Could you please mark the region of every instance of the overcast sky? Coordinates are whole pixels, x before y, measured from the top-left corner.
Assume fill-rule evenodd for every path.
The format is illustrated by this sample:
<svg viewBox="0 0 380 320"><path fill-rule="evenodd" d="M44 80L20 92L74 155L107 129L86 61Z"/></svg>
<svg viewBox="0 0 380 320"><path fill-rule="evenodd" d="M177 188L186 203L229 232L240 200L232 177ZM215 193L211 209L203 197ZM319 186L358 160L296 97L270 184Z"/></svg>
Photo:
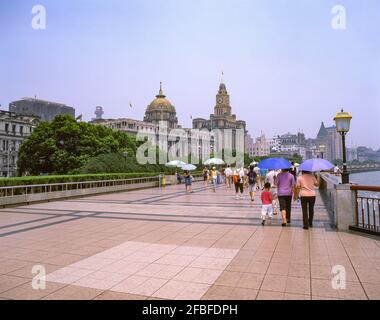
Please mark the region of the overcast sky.
<svg viewBox="0 0 380 320"><path fill-rule="evenodd" d="M142 119L147 106L158 92L159 82L163 82L164 92L176 108L180 124L185 127L191 127L190 116L208 118L213 109L222 70L234 113L247 123L250 134L255 137L262 131L268 136L303 130L307 137L315 137L322 121L328 126L333 124L332 118L342 105L353 114L352 128L348 140L350 145L366 145L380 149L380 0L190 0L14 0L0 2L0 108L7 109L9 102L29 95L70 105L87 120L94 117L95 106L102 105L105 111L104 117L124 117ZM345 6L347 13L347 30L335 30L331 27L332 7L338 4ZM47 30L33 30L31 9L36 3L46 7Z"/></svg>

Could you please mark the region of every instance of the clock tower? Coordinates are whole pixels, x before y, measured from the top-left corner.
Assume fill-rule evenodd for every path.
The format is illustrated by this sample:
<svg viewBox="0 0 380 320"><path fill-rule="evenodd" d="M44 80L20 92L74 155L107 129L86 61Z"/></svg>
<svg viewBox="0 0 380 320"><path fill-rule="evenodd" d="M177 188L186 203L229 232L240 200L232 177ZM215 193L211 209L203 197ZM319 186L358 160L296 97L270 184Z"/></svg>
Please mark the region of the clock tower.
<svg viewBox="0 0 380 320"><path fill-rule="evenodd" d="M231 116L231 108L229 98L229 96L227 92L225 84L222 82L219 87L219 90L216 96L216 105L214 108L214 115L217 116Z"/></svg>

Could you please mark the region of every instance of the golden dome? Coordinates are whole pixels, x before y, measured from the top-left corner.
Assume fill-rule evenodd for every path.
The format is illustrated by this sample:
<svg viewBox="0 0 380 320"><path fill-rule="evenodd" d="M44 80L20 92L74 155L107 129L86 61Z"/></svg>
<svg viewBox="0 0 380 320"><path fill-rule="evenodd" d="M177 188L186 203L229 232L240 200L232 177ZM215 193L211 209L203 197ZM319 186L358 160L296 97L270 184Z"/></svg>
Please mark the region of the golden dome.
<svg viewBox="0 0 380 320"><path fill-rule="evenodd" d="M174 107L168 99L165 98L167 97L163 94L162 87L162 83L160 83L160 88L159 93L154 100L150 103L148 107L148 111L152 111L157 110L162 111L168 111L175 112L175 108Z"/></svg>

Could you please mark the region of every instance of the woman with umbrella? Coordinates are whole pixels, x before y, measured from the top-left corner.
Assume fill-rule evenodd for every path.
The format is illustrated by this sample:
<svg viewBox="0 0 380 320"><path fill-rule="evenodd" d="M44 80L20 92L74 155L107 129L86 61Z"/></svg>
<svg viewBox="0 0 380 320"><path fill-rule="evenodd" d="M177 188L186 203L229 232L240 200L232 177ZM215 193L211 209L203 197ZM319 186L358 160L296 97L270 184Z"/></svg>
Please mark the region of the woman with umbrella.
<svg viewBox="0 0 380 320"><path fill-rule="evenodd" d="M298 169L303 173L297 180L297 191L299 191L303 216L303 229L307 230L308 228L313 226L314 208L315 203L316 199L316 193L315 188L320 185L320 178L317 179L313 173L319 171L329 170L334 167L329 161L322 159L311 159L304 161Z"/></svg>
<svg viewBox="0 0 380 320"><path fill-rule="evenodd" d="M190 193L194 192L192 190L192 180L193 178L190 173L191 170L195 170L196 168L194 165L190 164L185 164L182 168L184 171L184 177L186 193L188 192Z"/></svg>

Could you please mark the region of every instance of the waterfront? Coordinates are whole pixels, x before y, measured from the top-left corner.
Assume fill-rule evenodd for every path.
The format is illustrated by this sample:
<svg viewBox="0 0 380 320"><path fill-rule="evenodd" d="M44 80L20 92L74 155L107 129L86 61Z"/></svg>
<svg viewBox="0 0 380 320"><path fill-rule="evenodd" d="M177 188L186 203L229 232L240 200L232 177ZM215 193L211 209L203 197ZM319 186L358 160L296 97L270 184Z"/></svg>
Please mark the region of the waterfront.
<svg viewBox="0 0 380 320"><path fill-rule="evenodd" d="M356 183L360 185L373 186L380 186L380 171L370 171L372 172L367 172L355 173L350 175L351 182Z"/></svg>

